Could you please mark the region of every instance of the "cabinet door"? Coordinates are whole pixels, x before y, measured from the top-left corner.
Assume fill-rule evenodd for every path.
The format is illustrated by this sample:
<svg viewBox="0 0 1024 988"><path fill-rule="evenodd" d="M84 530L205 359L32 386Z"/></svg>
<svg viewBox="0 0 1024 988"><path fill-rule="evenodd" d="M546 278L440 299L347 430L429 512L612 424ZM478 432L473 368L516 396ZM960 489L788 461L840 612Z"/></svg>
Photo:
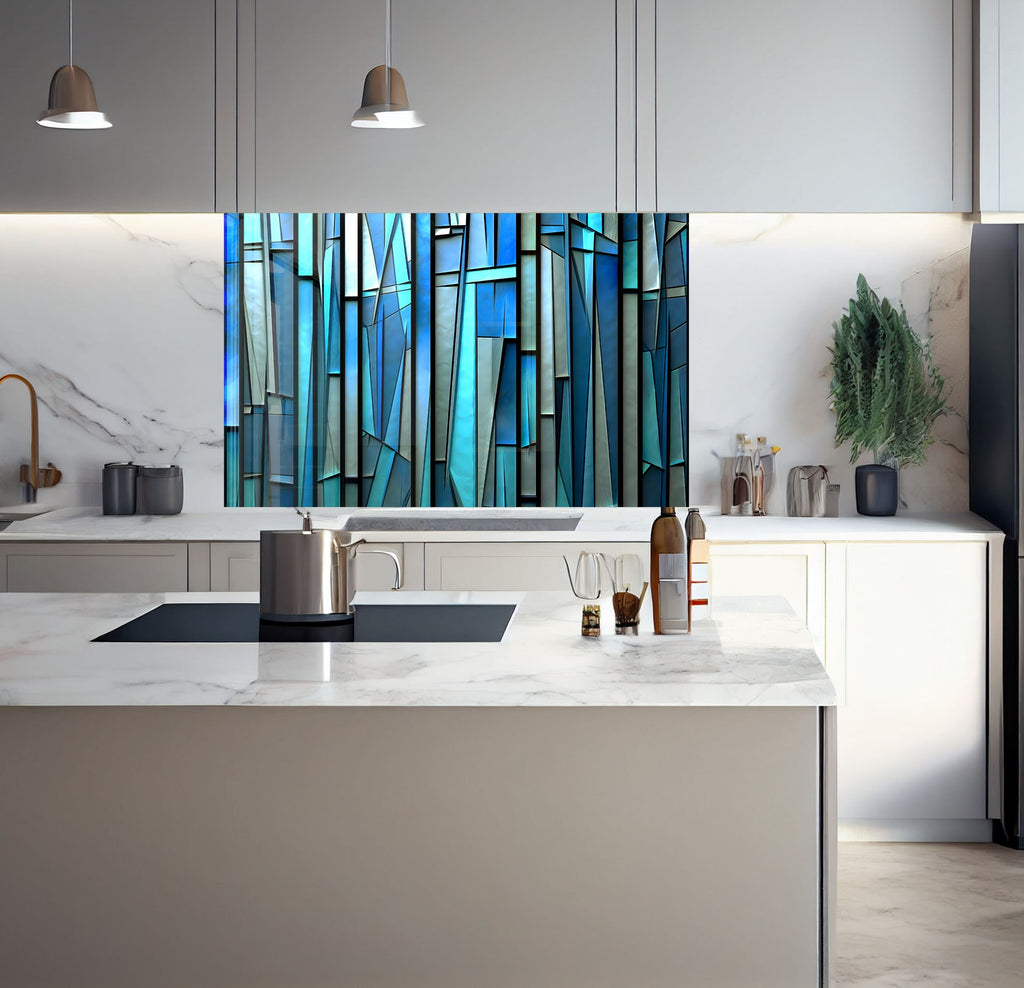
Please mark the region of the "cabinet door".
<svg viewBox="0 0 1024 988"><path fill-rule="evenodd" d="M6 589L11 592L142 593L184 591L188 589L187 545L183 543L76 543L72 544L18 544L5 547L2 554L7 580Z"/></svg>
<svg viewBox="0 0 1024 988"><path fill-rule="evenodd" d="M697 211L958 211L971 209L971 134L970 3L966 0L862 0L844 3L798 0L753 4L745 0L658 0L656 19L657 208Z"/></svg>
<svg viewBox="0 0 1024 988"><path fill-rule="evenodd" d="M615 209L616 37L614 0L431 0L393 0L393 65L403 73L411 103L426 123L421 129L384 131L352 128L349 120L360 103L364 74L384 60L384 5L378 1L303 0L301 4L256 0L255 148L239 147L239 207L252 209L243 192L254 181L256 209L278 211L485 211ZM248 105L240 92L240 111Z"/></svg>
<svg viewBox="0 0 1024 988"><path fill-rule="evenodd" d="M825 547L823 543L766 543L734 544L711 542L710 588L712 603L717 596L782 596L811 633L818 653L825 661Z"/></svg>
<svg viewBox="0 0 1024 988"><path fill-rule="evenodd" d="M650 543L585 543L524 543L426 543L425 548L424 579L427 590L549 590L568 592L570 587L565 561L567 557L574 570L580 551L603 552L613 555L632 553L639 555L646 580L649 567Z"/></svg>
<svg viewBox="0 0 1024 988"><path fill-rule="evenodd" d="M0 104L0 126L5 138L0 163L0 211L210 211L214 202L214 0L177 0L173 3L151 4L128 0L91 0L77 4L74 11L74 60L91 74L99 106L113 122L113 128L95 131L68 131L39 127L35 120L46 107L50 75L68 61L68 4L63 0L2 0L3 29L0 33L0 61L4 66L4 97Z"/></svg>
<svg viewBox="0 0 1024 988"><path fill-rule="evenodd" d="M978 91L977 95L978 131L978 201L975 208L982 211L1024 212L1024 0L979 0L977 51Z"/></svg>
<svg viewBox="0 0 1024 988"><path fill-rule="evenodd" d="M210 543L210 591L259 591L259 571L260 543L244 542L242 543Z"/></svg>
<svg viewBox="0 0 1024 988"><path fill-rule="evenodd" d="M987 558L985 543L851 544L847 547L846 704L838 710L838 814L847 826L847 837L885 836L887 824L889 839L969 839L973 826L980 831L986 826L986 694ZM947 830L935 829L942 820Z"/></svg>

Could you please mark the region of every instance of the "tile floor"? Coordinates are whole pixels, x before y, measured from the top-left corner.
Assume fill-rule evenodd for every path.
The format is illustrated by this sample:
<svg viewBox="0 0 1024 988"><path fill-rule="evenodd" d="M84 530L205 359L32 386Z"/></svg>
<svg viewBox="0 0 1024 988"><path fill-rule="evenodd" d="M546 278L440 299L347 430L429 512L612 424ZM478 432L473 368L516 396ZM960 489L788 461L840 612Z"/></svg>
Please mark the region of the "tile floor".
<svg viewBox="0 0 1024 988"><path fill-rule="evenodd" d="M903 988L920 985L932 988L1017 988L1024 985L1024 852L989 844L839 844L838 910L833 978L834 988Z"/></svg>

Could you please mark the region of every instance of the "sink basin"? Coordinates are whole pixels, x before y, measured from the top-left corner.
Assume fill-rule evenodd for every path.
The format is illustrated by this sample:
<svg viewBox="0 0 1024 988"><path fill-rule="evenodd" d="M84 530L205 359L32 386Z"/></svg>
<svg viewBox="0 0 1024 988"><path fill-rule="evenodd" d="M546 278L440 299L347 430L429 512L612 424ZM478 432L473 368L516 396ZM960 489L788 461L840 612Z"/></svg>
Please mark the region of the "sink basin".
<svg viewBox="0 0 1024 988"><path fill-rule="evenodd" d="M568 512L544 511L532 508L495 510L477 508L463 509L435 509L418 510L396 509L380 512L358 511L348 516L341 530L366 532L381 531L574 531L582 517L581 512Z"/></svg>
<svg viewBox="0 0 1024 988"><path fill-rule="evenodd" d="M11 522L31 518L54 510L57 505L44 505L36 503L18 503L12 505L0 506L0 522Z"/></svg>
<svg viewBox="0 0 1024 988"><path fill-rule="evenodd" d="M260 622L259 603L205 602L201 603L165 603L93 640L99 642L202 642L211 643L272 641L283 642L500 642L515 609L514 603L359 604L354 615L312 619L290 622Z"/></svg>

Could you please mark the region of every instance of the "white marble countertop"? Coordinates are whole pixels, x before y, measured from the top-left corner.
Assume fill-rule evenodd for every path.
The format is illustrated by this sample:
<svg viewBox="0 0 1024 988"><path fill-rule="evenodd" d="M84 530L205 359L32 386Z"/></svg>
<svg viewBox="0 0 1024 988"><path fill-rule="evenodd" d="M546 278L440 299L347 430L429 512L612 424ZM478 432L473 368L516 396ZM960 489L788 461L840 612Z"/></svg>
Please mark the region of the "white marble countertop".
<svg viewBox="0 0 1024 988"><path fill-rule="evenodd" d="M778 598L722 598L716 601L714 618L695 623L692 635L626 637L614 635L610 602L604 601L603 634L594 640L580 637L581 603L567 594L476 592L358 593L354 603L411 602L517 602L517 611L500 643L360 643L306 644L256 643L200 644L91 642L96 637L167 601L257 601L255 594L0 594L0 705L71 706L192 705L325 706L818 706L835 704L835 692L805 628Z"/></svg>
<svg viewBox="0 0 1024 988"><path fill-rule="evenodd" d="M364 509L315 508L311 510L316 527L339 528L347 524L355 535L373 541L533 542L647 541L657 508L518 509L466 509L461 512L438 509ZM13 523L0 533L0 542L33 541L218 541L233 542L258 541L260 530L297 528L300 521L292 508L235 508L168 516L141 515L104 517L98 508L63 508ZM718 542L929 541L975 541L980 538L1002 540L1002 533L974 514L901 514L883 519L856 515L837 518L723 517L702 509L710 540ZM486 511L506 524L513 517L523 525L513 530L476 529L467 531L429 529L419 518L428 510L432 517L475 517ZM581 515L574 530L537 530L535 516ZM360 515L395 517L395 529L358 528Z"/></svg>

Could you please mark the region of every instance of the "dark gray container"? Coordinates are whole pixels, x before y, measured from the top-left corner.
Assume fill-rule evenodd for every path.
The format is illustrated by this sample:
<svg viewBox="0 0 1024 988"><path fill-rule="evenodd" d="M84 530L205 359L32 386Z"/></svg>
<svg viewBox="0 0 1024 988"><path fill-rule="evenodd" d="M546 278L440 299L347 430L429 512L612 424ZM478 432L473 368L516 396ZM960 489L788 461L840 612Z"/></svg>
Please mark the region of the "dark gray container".
<svg viewBox="0 0 1024 988"><path fill-rule="evenodd" d="M891 467L878 464L864 464L855 468L855 480L856 504L858 513L867 516L892 516L896 514L899 502L898 487L898 471Z"/></svg>
<svg viewBox="0 0 1024 988"><path fill-rule="evenodd" d="M130 462L105 463L102 473L102 499L103 515L133 515L136 509L137 466Z"/></svg>
<svg viewBox="0 0 1024 988"><path fill-rule="evenodd" d="M165 466L138 466L136 509L138 514L174 515L181 512L183 503L183 478L180 466L169 465Z"/></svg>

